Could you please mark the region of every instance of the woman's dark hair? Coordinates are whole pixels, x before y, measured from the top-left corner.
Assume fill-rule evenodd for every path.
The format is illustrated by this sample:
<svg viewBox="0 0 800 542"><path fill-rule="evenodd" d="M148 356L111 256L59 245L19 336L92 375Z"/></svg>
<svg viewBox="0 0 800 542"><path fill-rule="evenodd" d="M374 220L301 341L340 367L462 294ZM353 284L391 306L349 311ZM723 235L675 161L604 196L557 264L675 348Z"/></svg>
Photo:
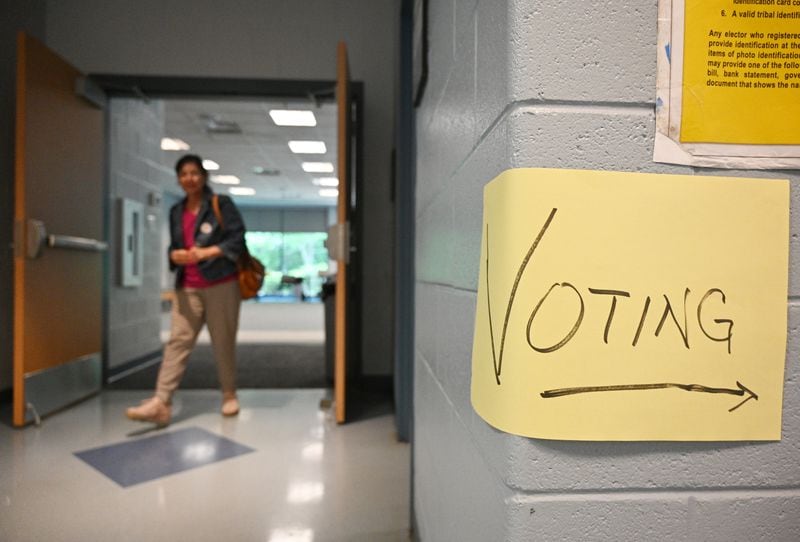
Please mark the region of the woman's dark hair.
<svg viewBox="0 0 800 542"><path fill-rule="evenodd" d="M208 184L209 176L208 172L203 164L203 160L199 155L191 154L186 154L177 161L175 167L176 174L180 175L180 171L185 164L194 164L202 173L205 179L204 190L205 192L209 193L213 192L211 188Z"/></svg>
<svg viewBox="0 0 800 542"><path fill-rule="evenodd" d="M176 163L175 168L176 174L179 174L182 167L187 164L191 163L195 164L206 177L208 177L208 173L203 165L203 161L201 157L197 155L193 154L186 154L179 159Z"/></svg>

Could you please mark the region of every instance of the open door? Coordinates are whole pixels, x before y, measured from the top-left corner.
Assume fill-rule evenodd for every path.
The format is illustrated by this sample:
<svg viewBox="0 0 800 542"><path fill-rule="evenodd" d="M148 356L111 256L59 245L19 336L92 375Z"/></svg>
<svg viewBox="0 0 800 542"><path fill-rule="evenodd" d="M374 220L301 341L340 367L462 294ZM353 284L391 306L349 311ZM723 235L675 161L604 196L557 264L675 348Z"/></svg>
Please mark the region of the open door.
<svg viewBox="0 0 800 542"><path fill-rule="evenodd" d="M15 179L13 355L13 424L22 426L99 390L101 383L103 260L103 195L104 115L101 107L76 93L76 89L87 83L80 73L39 41L21 32L18 36L16 126L15 131Z"/></svg>
<svg viewBox="0 0 800 542"><path fill-rule="evenodd" d="M335 308L334 392L336 421L343 424L346 420L347 350L348 323L348 268L350 261L350 222L349 218L351 186L351 99L347 50L345 43L339 42L337 52L337 77L336 94L338 114L337 143L337 170L339 181L339 190L337 204L337 223L336 227L338 231L337 270Z"/></svg>

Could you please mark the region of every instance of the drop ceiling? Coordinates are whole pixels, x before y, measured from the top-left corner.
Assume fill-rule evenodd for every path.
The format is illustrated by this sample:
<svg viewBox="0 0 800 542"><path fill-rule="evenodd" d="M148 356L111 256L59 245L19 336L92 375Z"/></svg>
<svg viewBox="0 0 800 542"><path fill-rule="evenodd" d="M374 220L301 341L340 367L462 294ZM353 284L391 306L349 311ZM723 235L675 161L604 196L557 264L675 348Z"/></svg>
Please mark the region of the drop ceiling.
<svg viewBox="0 0 800 542"><path fill-rule="evenodd" d="M164 151L164 165L171 168L179 157L188 152L216 162L221 168L217 171L210 171L211 175L234 175L240 179L239 187L247 187L255 190L254 196L232 196L239 205L261 205L290 207L335 206L335 198L319 196L320 186L314 185L314 179L320 177L335 177L337 173L321 174L306 173L302 167L302 162L331 162L336 169L336 133L337 107L335 103L317 103L310 99L258 101L254 100L176 100L168 99L164 101L165 121L164 136L183 140L191 147L189 151ZM276 126L269 115L270 109L300 109L313 111L317 121L314 127ZM294 154L287 145L291 140L310 141L324 141L326 148L325 154ZM211 183L216 193L228 193L230 186Z"/></svg>

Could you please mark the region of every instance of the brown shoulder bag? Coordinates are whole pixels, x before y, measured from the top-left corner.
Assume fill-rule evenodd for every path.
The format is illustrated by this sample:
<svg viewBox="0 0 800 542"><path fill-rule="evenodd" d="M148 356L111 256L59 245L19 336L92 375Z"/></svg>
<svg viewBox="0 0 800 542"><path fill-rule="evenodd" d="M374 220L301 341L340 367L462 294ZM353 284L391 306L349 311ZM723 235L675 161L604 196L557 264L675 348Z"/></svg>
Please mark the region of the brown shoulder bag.
<svg viewBox="0 0 800 542"><path fill-rule="evenodd" d="M266 272L263 263L251 255L245 243L244 250L237 260L238 276L239 285L242 299L249 299L257 296L258 292L262 286ZM212 201L212 205L214 213L221 227L224 229L224 223L220 209L218 196L214 195Z"/></svg>

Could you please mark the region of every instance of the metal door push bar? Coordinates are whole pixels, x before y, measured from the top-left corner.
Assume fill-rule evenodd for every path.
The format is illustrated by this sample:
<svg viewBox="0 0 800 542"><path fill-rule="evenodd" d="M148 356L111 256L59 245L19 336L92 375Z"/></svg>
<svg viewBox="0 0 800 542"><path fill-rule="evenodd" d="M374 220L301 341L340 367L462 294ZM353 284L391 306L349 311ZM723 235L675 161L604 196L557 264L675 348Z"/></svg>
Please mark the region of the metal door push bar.
<svg viewBox="0 0 800 542"><path fill-rule="evenodd" d="M27 233L27 254L28 258L33 259L38 258L41 254L44 247L77 250L95 252L102 252L106 251L108 247L107 243L95 239L72 236L48 234L45 226L43 222L38 220L28 220L26 229Z"/></svg>

